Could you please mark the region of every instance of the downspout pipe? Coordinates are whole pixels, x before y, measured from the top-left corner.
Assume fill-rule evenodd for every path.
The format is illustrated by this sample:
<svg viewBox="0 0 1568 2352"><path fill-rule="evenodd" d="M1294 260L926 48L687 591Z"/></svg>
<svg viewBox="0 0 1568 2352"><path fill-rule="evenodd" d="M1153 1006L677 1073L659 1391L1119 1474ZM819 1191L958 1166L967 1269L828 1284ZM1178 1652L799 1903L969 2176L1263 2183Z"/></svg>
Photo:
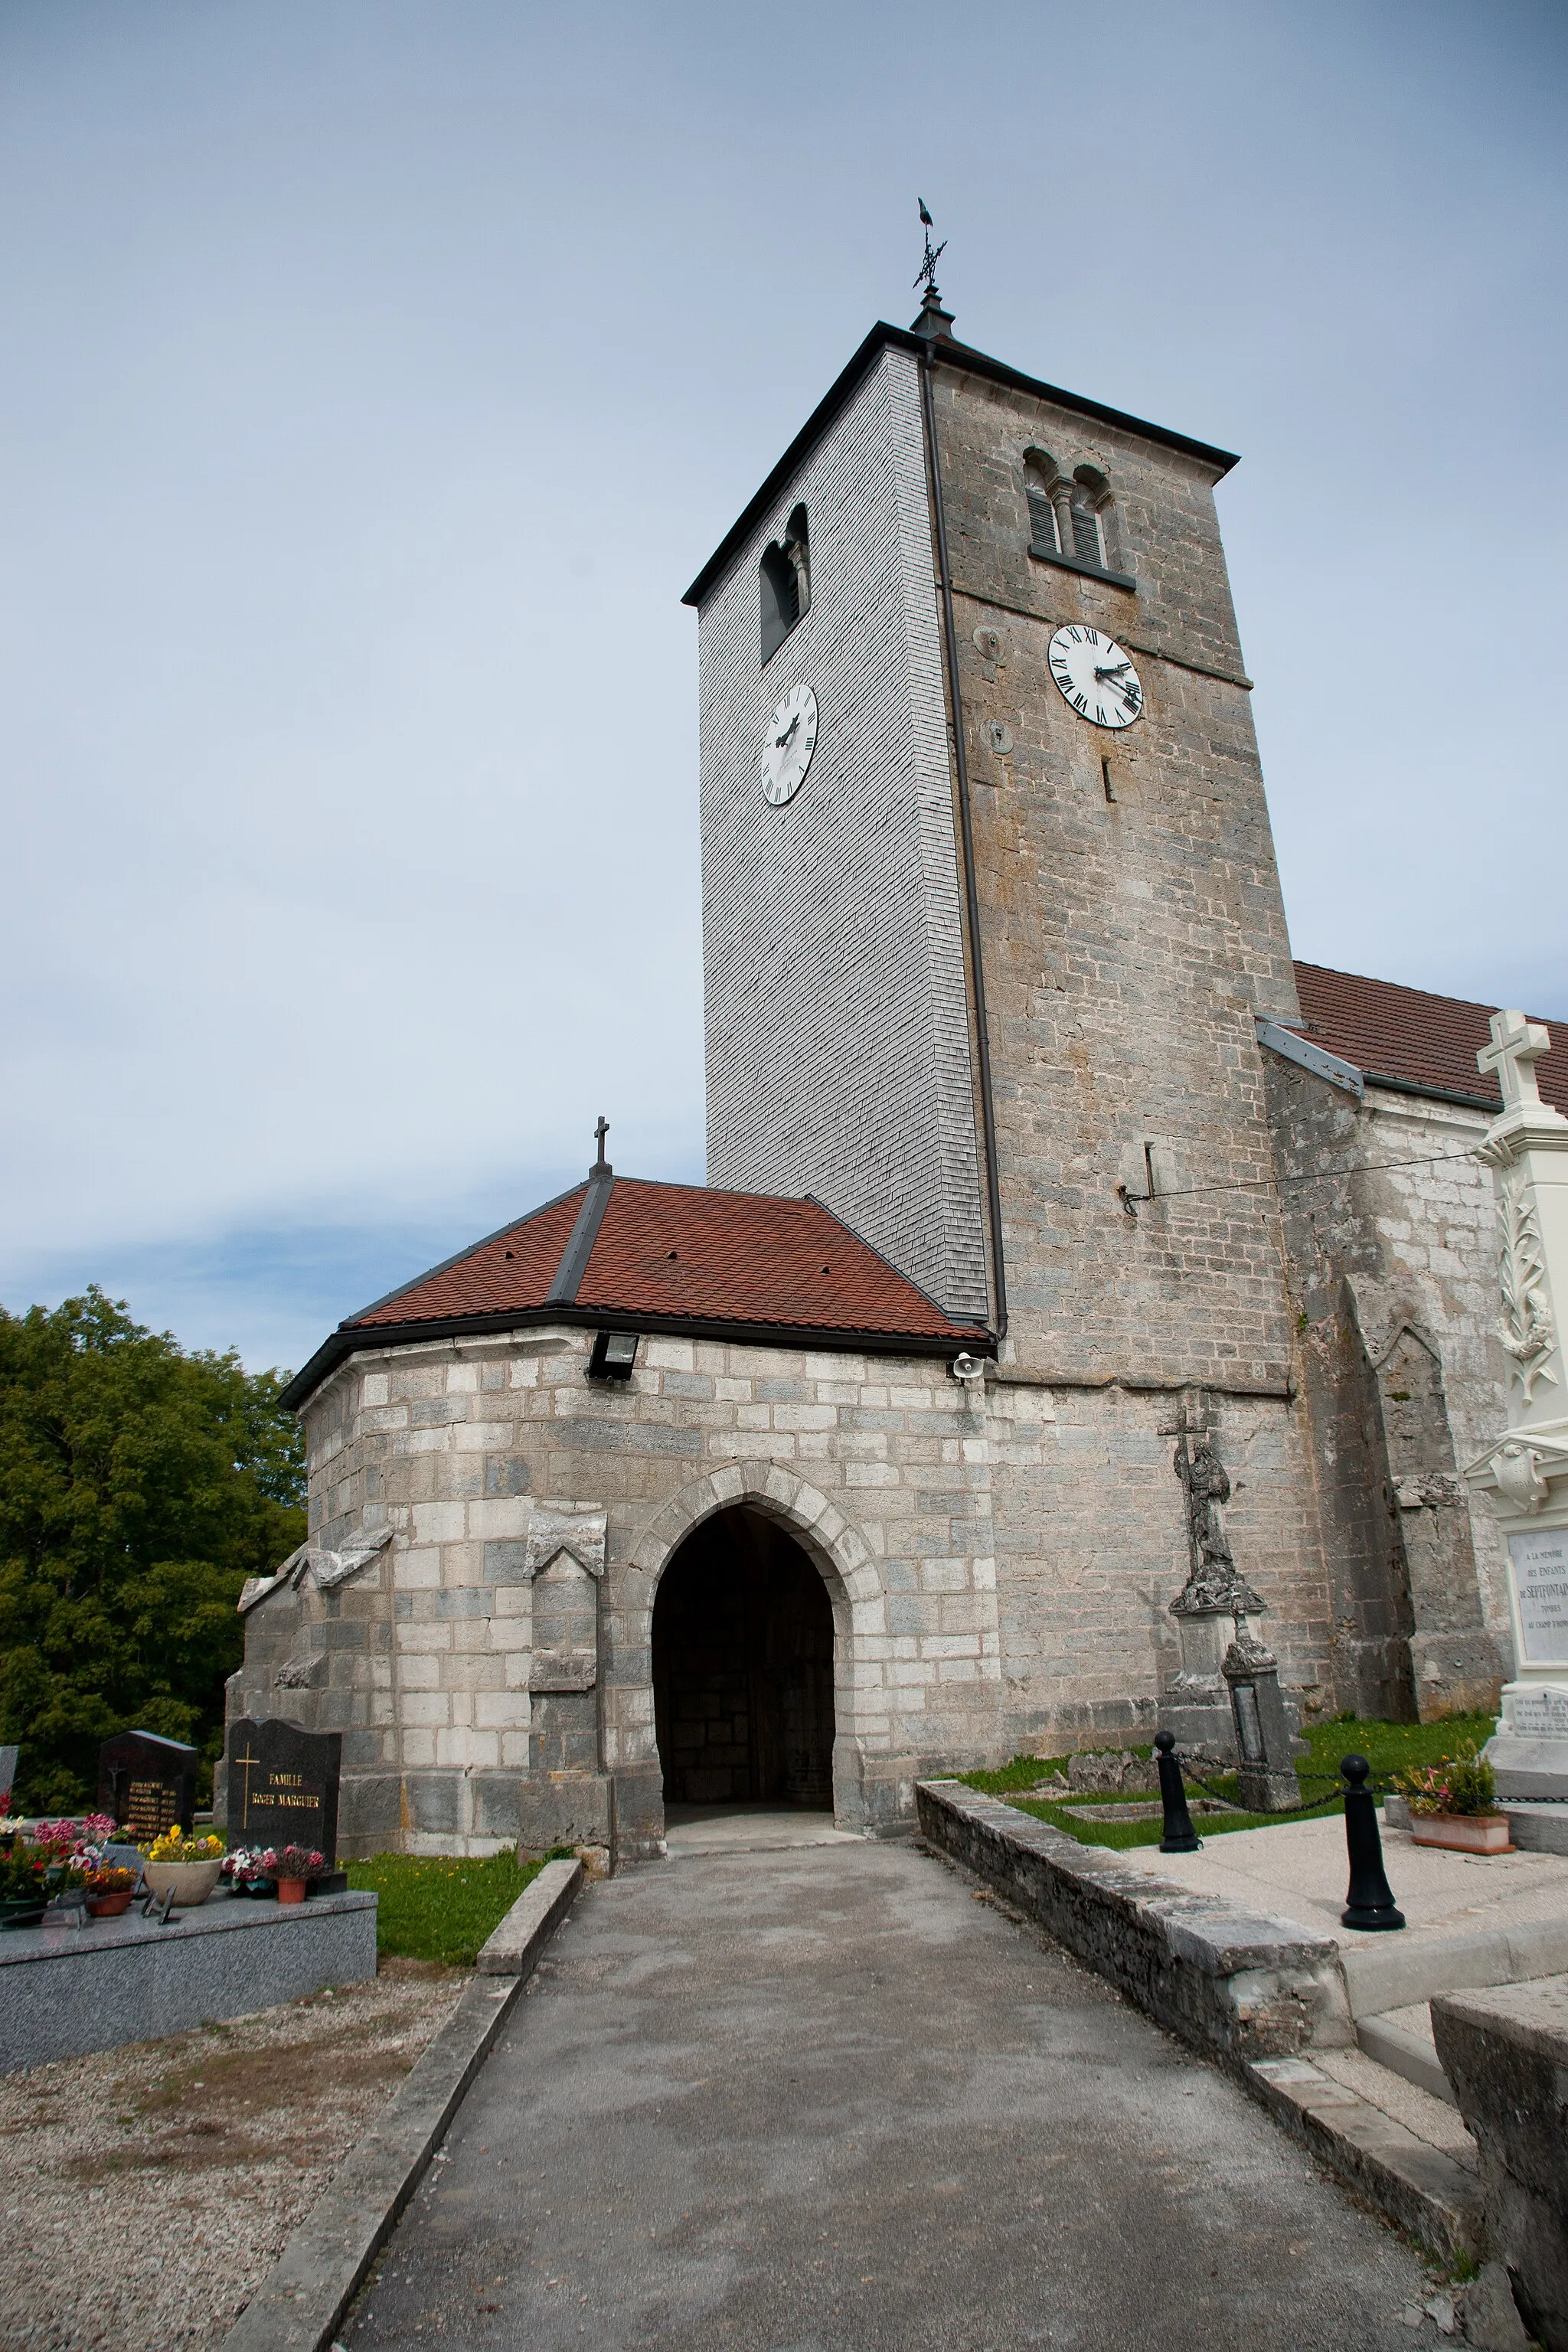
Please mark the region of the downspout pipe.
<svg viewBox="0 0 1568 2352"><path fill-rule="evenodd" d="M939 585L954 743L961 850L974 1003L985 1182L990 1234L995 1336L999 1341L1006 1333L1008 1322L994 1107L964 723L961 696L957 644L934 407L933 377L936 356L933 339L927 341L920 364L922 418L934 518Z"/></svg>

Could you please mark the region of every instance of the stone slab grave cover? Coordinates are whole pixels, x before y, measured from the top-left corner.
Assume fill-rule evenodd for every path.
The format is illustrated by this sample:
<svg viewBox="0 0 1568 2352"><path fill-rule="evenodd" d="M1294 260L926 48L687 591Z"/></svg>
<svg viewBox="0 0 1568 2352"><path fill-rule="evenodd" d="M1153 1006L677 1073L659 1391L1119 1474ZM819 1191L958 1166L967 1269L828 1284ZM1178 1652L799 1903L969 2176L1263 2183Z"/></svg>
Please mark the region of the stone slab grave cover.
<svg viewBox="0 0 1568 2352"><path fill-rule="evenodd" d="M259 1723L243 1717L230 1725L226 1750L227 1832L230 1846L279 1847L289 1843L321 1851L328 1873L335 1871L342 1740L341 1733L313 1734L282 1719L270 1718Z"/></svg>
<svg viewBox="0 0 1568 2352"><path fill-rule="evenodd" d="M103 1743L99 1753L97 1806L138 1843L145 1843L176 1825L189 1833L194 1822L198 1754L195 1747L139 1729L119 1734Z"/></svg>

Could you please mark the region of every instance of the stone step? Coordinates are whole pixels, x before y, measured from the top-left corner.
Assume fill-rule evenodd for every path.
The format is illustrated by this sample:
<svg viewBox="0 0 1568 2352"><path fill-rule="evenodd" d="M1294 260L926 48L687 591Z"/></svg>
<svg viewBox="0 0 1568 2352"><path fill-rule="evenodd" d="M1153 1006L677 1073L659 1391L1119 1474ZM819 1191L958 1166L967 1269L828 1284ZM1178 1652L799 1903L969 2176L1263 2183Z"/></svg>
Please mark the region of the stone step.
<svg viewBox="0 0 1568 2352"><path fill-rule="evenodd" d="M1511 1802L1503 1799L1498 1808L1508 1816L1512 1842L1520 1850L1568 1855L1568 1802Z"/></svg>
<svg viewBox="0 0 1568 2352"><path fill-rule="evenodd" d="M1454 2093L1436 2053L1428 2003L1419 2003L1399 2011L1359 2018L1355 2022L1358 2045L1367 2056L1427 2094L1457 2107Z"/></svg>
<svg viewBox="0 0 1568 2352"><path fill-rule="evenodd" d="M1438 1993L1521 1982L1568 1971L1568 1917L1520 1922L1509 1927L1436 1934L1415 1931L1375 1936L1341 1951L1352 2018L1356 2020L1425 2002Z"/></svg>

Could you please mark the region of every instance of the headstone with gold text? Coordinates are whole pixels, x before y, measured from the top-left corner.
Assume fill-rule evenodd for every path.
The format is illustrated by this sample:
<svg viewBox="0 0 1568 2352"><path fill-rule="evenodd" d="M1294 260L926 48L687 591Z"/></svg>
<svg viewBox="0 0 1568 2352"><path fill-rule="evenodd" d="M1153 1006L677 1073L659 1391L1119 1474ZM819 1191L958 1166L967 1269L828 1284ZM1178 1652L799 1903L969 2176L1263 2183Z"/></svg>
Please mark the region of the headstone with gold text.
<svg viewBox="0 0 1568 2352"><path fill-rule="evenodd" d="M335 1868L342 1734L313 1734L280 1718L257 1723L242 1717L229 1726L226 1748L227 1832L230 1847L279 1847L290 1843L322 1852L328 1872Z"/></svg>
<svg viewBox="0 0 1568 2352"><path fill-rule="evenodd" d="M130 1730L103 1742L99 1752L97 1806L137 1843L148 1843L163 1832L176 1826L189 1832L193 1826L198 1751L193 1746L142 1730Z"/></svg>

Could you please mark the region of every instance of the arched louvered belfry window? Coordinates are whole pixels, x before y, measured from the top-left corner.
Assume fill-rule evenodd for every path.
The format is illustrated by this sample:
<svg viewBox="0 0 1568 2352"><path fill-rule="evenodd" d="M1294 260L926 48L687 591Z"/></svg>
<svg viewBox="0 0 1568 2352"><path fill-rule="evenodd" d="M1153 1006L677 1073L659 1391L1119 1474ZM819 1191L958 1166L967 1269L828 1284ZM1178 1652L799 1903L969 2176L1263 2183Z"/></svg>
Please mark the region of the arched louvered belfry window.
<svg viewBox="0 0 1568 2352"><path fill-rule="evenodd" d="M1032 552L1055 556L1063 551L1056 502L1056 492L1067 488L1056 462L1047 452L1033 448L1026 454L1025 467Z"/></svg>
<svg viewBox="0 0 1568 2352"><path fill-rule="evenodd" d="M793 509L783 541L771 542L759 562L762 662L766 663L810 605L810 583L808 519L804 503Z"/></svg>
<svg viewBox="0 0 1568 2352"><path fill-rule="evenodd" d="M1091 465L1082 465L1068 478L1047 452L1035 447L1025 452L1025 481L1029 520L1031 554L1107 574L1125 585L1114 500L1105 476Z"/></svg>

